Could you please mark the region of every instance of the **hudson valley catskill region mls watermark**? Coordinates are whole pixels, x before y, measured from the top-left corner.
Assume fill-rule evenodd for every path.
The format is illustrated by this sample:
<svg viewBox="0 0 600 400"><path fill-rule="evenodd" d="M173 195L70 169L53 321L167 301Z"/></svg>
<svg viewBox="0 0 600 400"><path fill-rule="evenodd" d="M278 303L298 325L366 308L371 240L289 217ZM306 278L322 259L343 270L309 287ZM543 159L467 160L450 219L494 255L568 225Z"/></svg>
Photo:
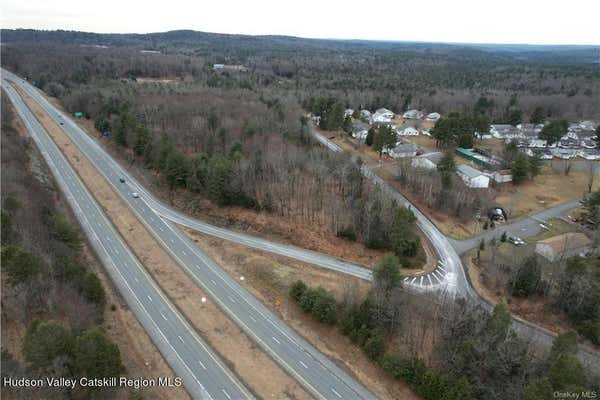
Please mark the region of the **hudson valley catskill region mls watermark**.
<svg viewBox="0 0 600 400"><path fill-rule="evenodd" d="M29 378L25 377L21 378L3 377L2 384L5 387L20 388L34 388L38 387L59 388L67 388L74 389L79 386L85 388L108 388L125 387L135 389L154 387L180 387L183 383L181 377L168 377L146 378L140 377L134 378L120 376L122 377L98 378L90 378L86 377L76 378L55 377L37 378Z"/></svg>

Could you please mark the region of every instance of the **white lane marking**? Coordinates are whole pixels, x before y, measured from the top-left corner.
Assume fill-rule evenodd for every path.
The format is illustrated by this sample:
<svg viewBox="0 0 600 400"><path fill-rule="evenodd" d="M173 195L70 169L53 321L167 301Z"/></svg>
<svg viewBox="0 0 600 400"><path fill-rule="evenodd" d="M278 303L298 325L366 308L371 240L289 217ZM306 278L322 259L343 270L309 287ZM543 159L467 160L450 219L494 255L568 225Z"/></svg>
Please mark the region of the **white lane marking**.
<svg viewBox="0 0 600 400"><path fill-rule="evenodd" d="M184 343L184 341L182 337L178 335L179 340L183 343Z"/></svg>
<svg viewBox="0 0 600 400"><path fill-rule="evenodd" d="M222 391L229 400L231 400L231 397L230 396L225 389L221 389Z"/></svg>
<svg viewBox="0 0 600 400"><path fill-rule="evenodd" d="M427 277L430 285L432 285L432 282L430 274L428 274Z"/></svg>
<svg viewBox="0 0 600 400"><path fill-rule="evenodd" d="M165 315L161 312L162 313L160 313L162 317L166 322L167 320L167 319Z"/></svg>
<svg viewBox="0 0 600 400"><path fill-rule="evenodd" d="M436 274L433 274L433 276L438 283L440 283L440 281Z"/></svg>
<svg viewBox="0 0 600 400"><path fill-rule="evenodd" d="M423 276L421 276L420 279L419 285L422 286L423 284Z"/></svg>
<svg viewBox="0 0 600 400"><path fill-rule="evenodd" d="M308 369L308 367L303 361L299 360L299 363L306 369Z"/></svg>
<svg viewBox="0 0 600 400"><path fill-rule="evenodd" d="M152 299L150 295L147 295L147 297L152 303Z"/></svg>
<svg viewBox="0 0 600 400"><path fill-rule="evenodd" d="M440 264L437 266L442 270L446 272L446 269Z"/></svg>
<svg viewBox="0 0 600 400"><path fill-rule="evenodd" d="M416 279L416 277L413 277L410 283L413 284L414 284L414 283Z"/></svg>
<svg viewBox="0 0 600 400"><path fill-rule="evenodd" d="M204 370L207 370L206 366L205 366L201 360L198 360L198 362Z"/></svg>
<svg viewBox="0 0 600 400"><path fill-rule="evenodd" d="M235 303L235 300L230 296L228 296L229 300L234 303Z"/></svg>
<svg viewBox="0 0 600 400"><path fill-rule="evenodd" d="M255 323L257 322L255 318L251 316L248 317Z"/></svg>
<svg viewBox="0 0 600 400"><path fill-rule="evenodd" d="M337 397L342 398L342 396L333 388L331 388L332 391Z"/></svg>
<svg viewBox="0 0 600 400"><path fill-rule="evenodd" d="M211 282L214 284L212 285L216 285L216 281L212 279L211 278Z"/></svg>
<svg viewBox="0 0 600 400"><path fill-rule="evenodd" d="M139 283L139 281L137 277L134 277L134 280L137 282L135 283Z"/></svg>
<svg viewBox="0 0 600 400"><path fill-rule="evenodd" d="M186 256L186 252L183 250L182 249L182 253L185 257Z"/></svg>
<svg viewBox="0 0 600 400"><path fill-rule="evenodd" d="M272 335L272 339L278 344L280 344L280 341L276 338L273 336Z"/></svg>

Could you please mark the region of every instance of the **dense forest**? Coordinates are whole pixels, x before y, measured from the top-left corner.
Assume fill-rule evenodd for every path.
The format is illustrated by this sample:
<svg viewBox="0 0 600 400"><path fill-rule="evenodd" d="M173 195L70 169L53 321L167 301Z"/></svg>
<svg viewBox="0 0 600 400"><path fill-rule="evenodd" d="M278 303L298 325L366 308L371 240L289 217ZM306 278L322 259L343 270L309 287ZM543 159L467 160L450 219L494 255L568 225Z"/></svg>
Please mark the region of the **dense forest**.
<svg viewBox="0 0 600 400"><path fill-rule="evenodd" d="M397 254L408 261L417 254L418 238L412 233L408 245L394 243L393 231L413 232L414 220L368 180L363 180L359 163L344 154L333 154L313 143L305 112L292 92L265 83L261 74L249 76L216 72L193 57L132 52L121 49L108 49L104 58L95 48L30 44L7 51L6 66L35 81L37 85L59 99L70 112L80 111L94 120L98 133L110 133L110 138L135 162L157 173L160 181L172 192L183 188L203 196L221 206L239 206L278 214L292 221L323 227L341 237L362 242L372 248L398 249ZM142 83L132 78L139 76L185 76L170 83ZM36 70L43 67L45 73L37 75ZM66 56L69 60L68 66L63 63Z"/></svg>
<svg viewBox="0 0 600 400"><path fill-rule="evenodd" d="M256 87L275 87L286 90L301 99L317 95L334 95L353 108L361 106L372 109L386 107L396 112L417 108L444 113L471 110L479 97L485 94L492 102L492 115L494 122L504 119L505 111L515 96L526 120L540 107L548 117L574 119L598 118L600 110L600 71L597 66L597 46L485 46L450 44L326 40L274 36L227 35L188 31L177 31L139 35L98 34L62 31L3 30L3 64L10 68L20 67L31 76L39 76L55 63L78 60L71 70L74 76L91 76L86 72L102 70L105 77L120 78L128 76L166 76L165 64L178 60L179 66L168 69L169 75L181 77L189 73L199 80L212 79L215 86L227 85L227 79L220 81L199 73L199 65L211 66L215 63L242 64L248 69L242 79ZM121 72L114 61L114 52L128 53L131 67ZM18 60L41 58L40 50L48 61L32 63L27 67ZM69 55L53 49L71 45ZM154 68L133 59L153 60ZM156 54L140 53L141 49L160 52ZM38 53L27 47L35 43L38 48ZM87 57L76 57L87 50Z"/></svg>

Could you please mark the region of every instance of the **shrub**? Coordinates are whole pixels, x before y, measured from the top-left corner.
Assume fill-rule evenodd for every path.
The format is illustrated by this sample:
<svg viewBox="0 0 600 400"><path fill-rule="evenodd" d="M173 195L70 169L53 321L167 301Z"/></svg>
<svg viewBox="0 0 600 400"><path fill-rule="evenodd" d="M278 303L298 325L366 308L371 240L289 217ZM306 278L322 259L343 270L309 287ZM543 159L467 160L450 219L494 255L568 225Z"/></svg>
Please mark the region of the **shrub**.
<svg viewBox="0 0 600 400"><path fill-rule="evenodd" d="M320 322L331 323L335 323L337 319L337 304L334 297L323 288L322 287L318 287L315 292L315 295L312 306L312 314L314 318Z"/></svg>
<svg viewBox="0 0 600 400"><path fill-rule="evenodd" d="M379 360L385 351L385 343L383 334L377 330L373 330L370 334L363 347L364 351L371 360Z"/></svg>
<svg viewBox="0 0 600 400"><path fill-rule="evenodd" d="M307 286L303 281L299 280L295 282L291 285L290 292L290 297L291 297L297 302L299 302L302 296L305 292L307 290Z"/></svg>

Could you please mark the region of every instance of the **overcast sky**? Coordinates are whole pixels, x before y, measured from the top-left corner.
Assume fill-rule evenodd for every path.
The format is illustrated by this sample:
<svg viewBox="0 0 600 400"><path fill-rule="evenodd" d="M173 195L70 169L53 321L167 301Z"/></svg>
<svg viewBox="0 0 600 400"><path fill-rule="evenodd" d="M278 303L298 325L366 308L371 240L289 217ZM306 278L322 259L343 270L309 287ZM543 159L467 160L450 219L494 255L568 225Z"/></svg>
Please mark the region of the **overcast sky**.
<svg viewBox="0 0 600 400"><path fill-rule="evenodd" d="M224 33L293 35L302 37L450 42L556 44L600 44L600 0L440 0L427 1L411 0L346 1L312 0L293 1L277 0L197 0L193 1L173 0L105 0L90 2L79 0L2 0L0 7L2 28L62 29L108 33L142 33L184 29Z"/></svg>

